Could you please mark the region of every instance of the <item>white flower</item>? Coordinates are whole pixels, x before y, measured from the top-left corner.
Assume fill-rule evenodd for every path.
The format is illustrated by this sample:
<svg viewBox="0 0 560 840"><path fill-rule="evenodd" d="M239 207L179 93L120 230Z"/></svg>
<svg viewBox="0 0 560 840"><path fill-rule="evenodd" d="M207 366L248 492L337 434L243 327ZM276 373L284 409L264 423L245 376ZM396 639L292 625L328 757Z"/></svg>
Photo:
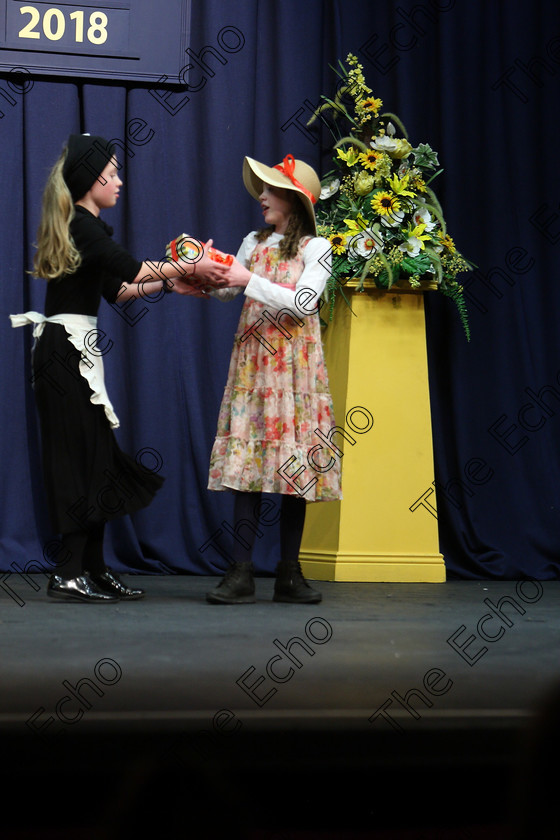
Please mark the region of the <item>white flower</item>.
<svg viewBox="0 0 560 840"><path fill-rule="evenodd" d="M388 153L397 149L397 142L386 135L381 135L383 136L376 137L370 141L370 146L374 149L378 151L386 152Z"/></svg>
<svg viewBox="0 0 560 840"><path fill-rule="evenodd" d="M414 257L418 255L421 249L422 245L422 241L414 237L408 237L407 241L398 246L400 250L406 252L410 257Z"/></svg>
<svg viewBox="0 0 560 840"><path fill-rule="evenodd" d="M340 186L340 179L335 179L321 189L320 198L321 200L325 200L329 198L337 192Z"/></svg>
<svg viewBox="0 0 560 840"><path fill-rule="evenodd" d="M368 258L383 247L383 240L380 233L370 229L366 229L353 237L350 241L348 247L349 258L356 259L359 257Z"/></svg>
<svg viewBox="0 0 560 840"><path fill-rule="evenodd" d="M387 125L386 131L388 135L392 137L396 132L395 126L390 122Z"/></svg>
<svg viewBox="0 0 560 840"><path fill-rule="evenodd" d="M398 171L398 178L401 179L406 175L409 169L408 163L404 160L400 165Z"/></svg>
<svg viewBox="0 0 560 840"><path fill-rule="evenodd" d="M389 214L384 214L380 216L381 224L388 228L398 227L403 221L405 215L405 211L401 210L393 211Z"/></svg>
<svg viewBox="0 0 560 840"><path fill-rule="evenodd" d="M417 226L421 224L425 224L425 231L429 232L434 229L437 223L431 220L431 216L427 208L417 208L413 216L414 224Z"/></svg>

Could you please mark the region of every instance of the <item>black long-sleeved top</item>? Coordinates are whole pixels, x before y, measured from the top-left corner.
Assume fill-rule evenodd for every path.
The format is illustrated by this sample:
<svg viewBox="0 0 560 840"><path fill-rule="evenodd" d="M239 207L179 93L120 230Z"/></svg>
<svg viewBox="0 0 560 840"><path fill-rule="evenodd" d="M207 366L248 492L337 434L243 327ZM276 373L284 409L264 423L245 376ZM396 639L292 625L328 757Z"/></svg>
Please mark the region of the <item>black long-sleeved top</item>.
<svg viewBox="0 0 560 840"><path fill-rule="evenodd" d="M63 313L70 313L97 316L101 295L110 303L115 303L122 282L131 282L139 273L141 265L128 251L112 239L112 229L102 220L80 205L75 205L75 216L70 225L70 233L82 258L82 262L76 272L48 282L45 305L45 313L47 317Z"/></svg>

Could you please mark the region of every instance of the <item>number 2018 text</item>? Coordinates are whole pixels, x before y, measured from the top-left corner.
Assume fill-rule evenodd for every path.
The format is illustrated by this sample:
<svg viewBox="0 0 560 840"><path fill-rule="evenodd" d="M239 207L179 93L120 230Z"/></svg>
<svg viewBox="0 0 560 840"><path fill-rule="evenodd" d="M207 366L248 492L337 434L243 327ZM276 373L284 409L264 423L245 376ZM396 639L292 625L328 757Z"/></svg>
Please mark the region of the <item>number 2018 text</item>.
<svg viewBox="0 0 560 840"><path fill-rule="evenodd" d="M47 40L56 41L62 38L66 29L66 18L61 10L53 7L44 11L42 22L42 30ZM88 41L94 44L103 44L107 40L108 34L107 30L108 18L103 11L92 11L89 17L89 25L85 33ZM20 7L20 14L25 15L30 15L30 20L18 33L19 38L41 39L41 32L36 28L41 20L41 14L36 7L28 5ZM84 32L85 24L83 10L73 11L69 16L75 27L75 42L80 43L84 41Z"/></svg>

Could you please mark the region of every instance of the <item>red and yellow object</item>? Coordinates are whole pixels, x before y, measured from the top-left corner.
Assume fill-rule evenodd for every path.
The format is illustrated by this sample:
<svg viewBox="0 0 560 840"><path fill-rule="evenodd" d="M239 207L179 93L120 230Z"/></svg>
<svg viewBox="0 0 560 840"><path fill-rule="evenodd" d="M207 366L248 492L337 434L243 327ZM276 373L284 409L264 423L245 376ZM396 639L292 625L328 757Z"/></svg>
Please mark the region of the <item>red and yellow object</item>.
<svg viewBox="0 0 560 840"><path fill-rule="evenodd" d="M191 262L196 262L202 255L205 243L184 233L170 242L166 248L166 257L174 261L183 260ZM210 246L206 253L213 261L230 266L233 262L233 255L225 253Z"/></svg>

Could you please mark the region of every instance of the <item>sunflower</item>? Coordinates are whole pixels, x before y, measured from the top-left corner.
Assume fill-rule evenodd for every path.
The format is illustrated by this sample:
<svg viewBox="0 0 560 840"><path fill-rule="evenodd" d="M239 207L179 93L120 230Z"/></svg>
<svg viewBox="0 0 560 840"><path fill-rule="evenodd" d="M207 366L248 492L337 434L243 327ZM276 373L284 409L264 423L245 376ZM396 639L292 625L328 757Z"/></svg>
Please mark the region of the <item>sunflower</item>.
<svg viewBox="0 0 560 840"><path fill-rule="evenodd" d="M342 254L346 251L347 234L334 233L328 237L331 244L333 252L336 254Z"/></svg>
<svg viewBox="0 0 560 840"><path fill-rule="evenodd" d="M400 210L400 201L392 192L386 191L379 191L371 201L371 206L375 212L381 215L392 215Z"/></svg>
<svg viewBox="0 0 560 840"><path fill-rule="evenodd" d="M456 251L455 244L453 240L449 235L445 234L441 230L437 232L437 233L442 245L450 251L448 252L455 253Z"/></svg>
<svg viewBox="0 0 560 840"><path fill-rule="evenodd" d="M367 152L363 152L358 155L358 159L366 169L370 169L371 170L375 169L378 160L380 156L376 151L372 150Z"/></svg>
<svg viewBox="0 0 560 840"><path fill-rule="evenodd" d="M360 102L358 104L361 110L373 113L374 116L377 116L379 109L383 103L381 99L378 99L373 97L369 97L364 99Z"/></svg>

